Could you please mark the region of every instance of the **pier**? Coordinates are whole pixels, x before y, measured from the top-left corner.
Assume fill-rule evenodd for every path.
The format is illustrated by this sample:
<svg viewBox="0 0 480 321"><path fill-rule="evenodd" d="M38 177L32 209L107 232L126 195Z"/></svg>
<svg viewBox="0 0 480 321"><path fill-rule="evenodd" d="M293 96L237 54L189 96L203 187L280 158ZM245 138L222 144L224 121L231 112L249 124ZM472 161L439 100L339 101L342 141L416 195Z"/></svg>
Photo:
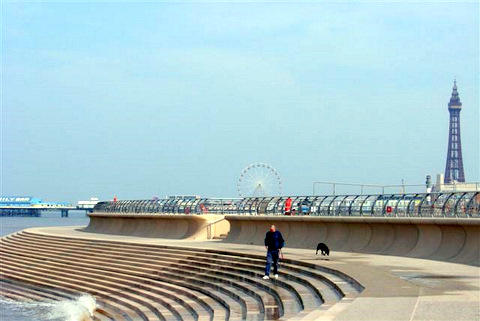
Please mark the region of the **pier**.
<svg viewBox="0 0 480 321"><path fill-rule="evenodd" d="M76 206L63 202L45 202L38 198L27 196L11 196L3 197L0 197L0 216L11 216L40 217L42 212L60 212L61 217L68 217L71 210L81 210L86 211L86 213L93 211L93 207L97 202L92 203L92 201L82 201Z"/></svg>

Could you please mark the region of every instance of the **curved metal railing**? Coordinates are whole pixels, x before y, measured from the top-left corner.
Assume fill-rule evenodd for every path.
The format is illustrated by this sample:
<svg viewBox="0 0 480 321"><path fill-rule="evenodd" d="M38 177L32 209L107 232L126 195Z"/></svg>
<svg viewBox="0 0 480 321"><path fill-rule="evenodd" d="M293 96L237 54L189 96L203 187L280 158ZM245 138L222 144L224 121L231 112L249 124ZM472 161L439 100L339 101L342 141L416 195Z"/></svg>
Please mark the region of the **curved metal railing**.
<svg viewBox="0 0 480 321"><path fill-rule="evenodd" d="M238 199L193 198L187 199L135 200L125 200L105 202L100 202L94 207L94 212L125 213L153 213L176 214L217 214L256 215L299 215L322 216L367 216L390 217L480 217L480 191L472 192L423 193L403 194L341 195L273 197L253 197ZM289 212L285 211L285 204L289 198L292 202Z"/></svg>

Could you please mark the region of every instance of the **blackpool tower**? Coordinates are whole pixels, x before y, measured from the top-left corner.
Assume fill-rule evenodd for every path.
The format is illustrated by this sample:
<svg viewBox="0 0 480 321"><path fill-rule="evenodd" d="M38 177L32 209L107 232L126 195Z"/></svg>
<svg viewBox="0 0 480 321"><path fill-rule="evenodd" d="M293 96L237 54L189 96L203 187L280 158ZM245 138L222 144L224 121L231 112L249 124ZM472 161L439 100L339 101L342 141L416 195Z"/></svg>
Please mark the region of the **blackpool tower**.
<svg viewBox="0 0 480 321"><path fill-rule="evenodd" d="M460 127L460 113L462 106L457 90L456 81L454 79L454 85L448 108L450 114L449 133L448 147L444 183L465 182L462 154Z"/></svg>

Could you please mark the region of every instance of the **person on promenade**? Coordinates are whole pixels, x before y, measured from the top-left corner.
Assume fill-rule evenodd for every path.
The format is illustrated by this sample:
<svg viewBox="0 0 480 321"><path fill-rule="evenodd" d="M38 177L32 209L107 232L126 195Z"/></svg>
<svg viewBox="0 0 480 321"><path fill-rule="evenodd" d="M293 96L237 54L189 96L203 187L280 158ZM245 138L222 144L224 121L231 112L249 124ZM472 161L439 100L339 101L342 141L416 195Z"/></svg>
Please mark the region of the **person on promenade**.
<svg viewBox="0 0 480 321"><path fill-rule="evenodd" d="M292 200L289 196L285 202L285 215L290 215L290 212L292 204Z"/></svg>
<svg viewBox="0 0 480 321"><path fill-rule="evenodd" d="M273 263L273 268L274 278L277 279L278 277L278 266L279 256L284 245L284 240L282 234L278 231L276 231L275 225L271 225L270 229L267 233L264 241L265 247L267 251L266 263L265 272L263 279L269 280L270 270Z"/></svg>

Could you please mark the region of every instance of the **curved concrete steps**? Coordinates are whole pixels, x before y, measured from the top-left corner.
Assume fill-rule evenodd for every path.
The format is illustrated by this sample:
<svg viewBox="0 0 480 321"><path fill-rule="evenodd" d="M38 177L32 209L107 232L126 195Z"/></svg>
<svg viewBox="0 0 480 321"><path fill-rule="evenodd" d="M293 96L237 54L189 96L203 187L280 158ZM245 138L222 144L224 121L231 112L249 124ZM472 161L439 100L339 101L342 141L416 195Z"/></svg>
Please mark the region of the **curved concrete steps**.
<svg viewBox="0 0 480 321"><path fill-rule="evenodd" d="M0 239L0 257L4 263L0 268L1 279L14 286L7 287L0 295L17 299L34 300L61 299L56 293L62 293L65 298L80 292L87 292L96 297L100 307L94 317L99 320L268 320L278 319L307 320L314 315L318 317L339 301L347 302L357 296L364 289L359 283L340 272L312 264L287 259L282 261L279 280L263 280L264 256L188 248L182 248L107 241L100 241L49 236L27 232L22 232ZM54 289L43 294L38 288Z"/></svg>

